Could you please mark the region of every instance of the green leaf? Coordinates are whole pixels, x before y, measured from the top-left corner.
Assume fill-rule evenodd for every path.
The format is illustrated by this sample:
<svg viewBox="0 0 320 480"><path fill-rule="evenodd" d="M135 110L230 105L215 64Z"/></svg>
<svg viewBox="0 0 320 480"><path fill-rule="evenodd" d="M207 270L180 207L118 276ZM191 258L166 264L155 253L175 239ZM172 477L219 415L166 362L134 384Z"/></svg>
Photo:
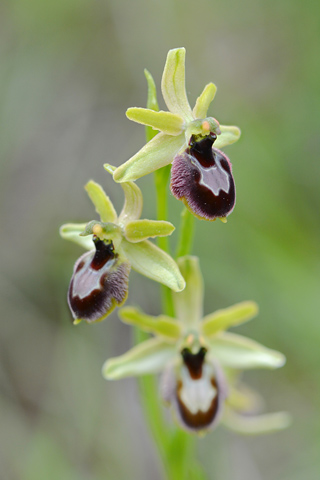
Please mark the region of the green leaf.
<svg viewBox="0 0 320 480"><path fill-rule="evenodd" d="M228 329L230 327L234 326L239 325L250 320L257 315L258 311L258 307L256 303L251 301L245 301L228 308L217 311L204 317L202 325L202 330L204 335L208 337L215 335L219 331Z"/></svg>
<svg viewBox="0 0 320 480"><path fill-rule="evenodd" d="M213 83L208 83L205 87L203 91L199 97L197 99L195 106L193 110L193 114L196 119L204 119L207 115L207 111L209 107L215 96L217 88Z"/></svg>
<svg viewBox="0 0 320 480"><path fill-rule="evenodd" d="M221 134L219 135L218 136L214 144L214 147L219 149L223 147L234 143L240 138L241 132L239 128L235 126L228 126L220 125Z"/></svg>
<svg viewBox="0 0 320 480"><path fill-rule="evenodd" d="M177 136L182 133L183 129L184 122L182 117L178 115L174 114L170 112L160 111L154 111L150 109L141 108L137 107L132 107L127 110L126 113L127 118L138 123L152 127L154 130L158 130L169 135Z"/></svg>
<svg viewBox="0 0 320 480"><path fill-rule="evenodd" d="M125 195L125 200L123 208L119 216L118 222L121 224L125 224L131 221L135 220L139 218L141 214L143 206L143 198L142 193L139 187L135 183L131 182L125 182L121 184Z"/></svg>
<svg viewBox="0 0 320 480"><path fill-rule="evenodd" d="M153 373L158 373L162 371L166 365L176 354L176 347L159 338L152 338L134 347L123 355L107 360L102 369L102 374L106 379L113 380L132 376L136 376Z"/></svg>
<svg viewBox="0 0 320 480"><path fill-rule="evenodd" d="M183 133L178 136L170 136L163 133L159 133L136 154L115 170L113 179L117 182L133 181L173 162L174 156L185 146L185 136Z"/></svg>
<svg viewBox="0 0 320 480"><path fill-rule="evenodd" d="M202 317L203 305L203 281L199 265L198 257L193 256L186 256L178 259L177 262L181 272L186 282L186 288L181 292L172 294L177 318L180 322L189 327L195 326L196 328Z"/></svg>
<svg viewBox="0 0 320 480"><path fill-rule="evenodd" d="M220 332L213 339L209 340L210 348L210 355L215 358L224 366L241 370L255 368L270 368L268 369L279 368L285 364L285 356L281 353L267 348L257 342L242 336L227 332Z"/></svg>
<svg viewBox="0 0 320 480"><path fill-rule="evenodd" d="M174 319L165 315L161 315L156 317L149 315L144 314L137 309L132 307L123 307L118 313L121 320L125 323L139 327L141 330L165 337L169 340L179 340L181 333L181 327L179 323Z"/></svg>
<svg viewBox="0 0 320 480"><path fill-rule="evenodd" d="M291 424L291 418L289 414L285 412L280 412L255 416L243 416L235 413L228 409L225 413L223 420L224 425L231 430L244 435L255 435L273 433L288 428Z"/></svg>
<svg viewBox="0 0 320 480"><path fill-rule="evenodd" d="M90 198L96 209L96 211L99 215L103 223L104 222L108 222L115 223L117 219L117 215L112 203L110 199L106 194L101 186L92 180L91 180L86 184L85 188Z"/></svg>
<svg viewBox="0 0 320 480"><path fill-rule="evenodd" d="M155 238L153 237L166 236L171 235L175 228L170 222L164 221L160 221L148 220L144 219L140 220L131 221L127 223L124 230L124 234L126 238L129 242L135 243L140 241L145 240L150 237Z"/></svg>
<svg viewBox="0 0 320 480"><path fill-rule="evenodd" d="M163 73L161 87L164 100L170 112L177 114L183 117L186 122L193 120L192 112L187 97L185 87L185 54L186 52L184 48L180 48L176 49L173 49L168 52L167 58Z"/></svg>
<svg viewBox="0 0 320 480"><path fill-rule="evenodd" d="M85 237L80 235L86 227L86 223L79 224L75 224L69 223L70 224L65 224L61 226L59 232L62 238L73 242L79 245L87 250L94 250L94 245L92 241L92 236L87 236Z"/></svg>
<svg viewBox="0 0 320 480"><path fill-rule="evenodd" d="M166 253L154 244L147 240L137 243L131 243L123 239L121 246L124 252L131 264L133 269L145 276L163 284L175 291L181 291L185 286L185 282L175 261Z"/></svg>

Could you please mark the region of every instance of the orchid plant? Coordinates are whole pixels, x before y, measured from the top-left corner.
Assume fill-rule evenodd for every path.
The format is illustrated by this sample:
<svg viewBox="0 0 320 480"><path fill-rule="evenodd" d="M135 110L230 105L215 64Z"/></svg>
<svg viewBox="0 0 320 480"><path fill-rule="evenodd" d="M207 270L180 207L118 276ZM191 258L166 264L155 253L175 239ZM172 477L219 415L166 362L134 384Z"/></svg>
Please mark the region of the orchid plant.
<svg viewBox="0 0 320 480"><path fill-rule="evenodd" d="M135 307L121 307L118 314L123 322L135 327L137 342L129 351L106 361L102 371L105 379L114 380L132 376L141 376L142 401L166 469L167 479L205 479L205 474L193 455L193 433L207 433L221 423L238 432L248 434L269 432L285 428L289 422L289 416L282 412L272 414L256 415L259 397L241 382L241 372L253 368L279 368L285 363L285 357L280 353L265 347L252 340L226 330L249 320L257 314L258 308L254 302L247 301L204 316L202 311L204 284L198 258L191 255L193 223L194 218L213 221L218 218L224 222L235 206L235 184L230 160L220 149L238 140L240 133L239 127L221 125L216 119L207 115L207 110L216 93L216 86L211 83L205 86L192 110L189 104L185 88L185 48L169 50L162 78L161 89L168 111L159 111L155 84L149 72L145 71L148 84L148 97L147 108L132 107L127 110L127 118L146 126L147 143L126 162L116 168L108 164L103 165L115 182L121 183L126 199L119 217L110 199L100 185L91 180L85 187L100 219L80 224L66 224L60 228L61 236L83 246L87 251L76 261L68 292L68 302L75 324L83 320L90 324L105 319L115 308L123 305L127 298L130 267L163 285L163 311L157 316L152 316ZM167 185L171 174L170 188L173 195L184 203L179 232L177 254L174 259L170 254L167 238L175 230L175 226L167 221ZM157 220L140 219L143 203L142 192L134 181L153 172L155 176L157 196ZM162 419L161 398L173 410L174 422L167 425ZM160 374L160 396L154 376ZM158 238L157 246L149 238Z"/></svg>

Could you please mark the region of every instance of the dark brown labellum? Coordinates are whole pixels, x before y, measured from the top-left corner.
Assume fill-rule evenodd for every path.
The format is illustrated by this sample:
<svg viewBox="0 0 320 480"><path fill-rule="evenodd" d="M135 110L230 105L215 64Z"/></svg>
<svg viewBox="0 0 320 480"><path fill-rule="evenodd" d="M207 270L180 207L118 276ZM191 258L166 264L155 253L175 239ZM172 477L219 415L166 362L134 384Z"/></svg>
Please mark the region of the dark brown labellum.
<svg viewBox="0 0 320 480"><path fill-rule="evenodd" d="M118 256L114 251L113 244L105 242L94 237L94 242L96 250L88 252L81 256L75 264L72 278L70 283L68 295L68 302L74 319L79 320L85 320L88 322L93 322L101 320L107 316L113 309L116 305L120 305L126 299L128 288L128 277L130 270L130 264L127 262L121 262Z"/></svg>
<svg viewBox="0 0 320 480"><path fill-rule="evenodd" d="M231 213L235 204L235 186L232 174L231 164L227 156L219 150L213 147L216 136L210 135L199 140L192 137L190 141L189 146L183 153L176 156L173 161L171 173L171 191L176 198L183 200L187 207L198 217L207 220L213 220L219 217L225 217Z"/></svg>

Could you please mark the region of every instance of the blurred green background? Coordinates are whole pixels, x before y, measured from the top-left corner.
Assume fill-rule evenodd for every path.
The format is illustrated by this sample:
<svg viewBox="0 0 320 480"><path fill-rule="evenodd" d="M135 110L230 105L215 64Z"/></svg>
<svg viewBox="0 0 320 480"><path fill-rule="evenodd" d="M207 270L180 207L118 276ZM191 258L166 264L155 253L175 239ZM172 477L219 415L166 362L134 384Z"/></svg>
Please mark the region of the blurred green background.
<svg viewBox="0 0 320 480"><path fill-rule="evenodd" d="M198 453L210 480L318 480L320 476L320 439L319 196L320 66L319 61L320 3L300 0L215 0L134 0L2 0L0 4L0 47L1 265L0 288L1 320L0 351L0 478L4 480L90 480L162 479L161 466L143 418L135 379L106 383L99 371L106 357L123 353L131 344L131 328L120 323L115 312L103 324L72 326L66 303L66 294L73 265L82 249L58 238L58 226L68 221L88 221L95 215L83 188L89 177L101 182L119 209L123 200L121 188L111 182L101 165L106 161L119 166L144 144L144 129L126 120L125 108L146 105L145 66L154 74L158 88L167 52L172 47L187 47L187 89L191 105L209 80L218 84L218 93L209 113L225 124L238 124L243 132L240 142L225 149L231 160L237 185L237 205L227 224L197 221L194 253L200 255L206 286L205 313L249 298L260 304L259 318L236 330L286 354L288 365L276 372L249 372L245 378L266 397L266 411L289 410L295 421L286 432L258 438L242 438L219 428L199 442ZM160 314L159 286L133 273L130 277L129 304L140 304L148 313ZM146 196L143 216L155 217L153 180L151 176L138 181ZM182 205L171 197L170 220L176 222Z"/></svg>

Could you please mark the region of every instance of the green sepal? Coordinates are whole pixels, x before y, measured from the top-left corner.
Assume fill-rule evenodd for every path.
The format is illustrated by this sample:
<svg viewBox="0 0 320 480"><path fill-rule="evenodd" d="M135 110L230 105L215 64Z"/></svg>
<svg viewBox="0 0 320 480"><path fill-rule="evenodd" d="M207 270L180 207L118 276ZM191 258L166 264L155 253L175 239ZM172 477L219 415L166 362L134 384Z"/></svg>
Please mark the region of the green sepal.
<svg viewBox="0 0 320 480"><path fill-rule="evenodd" d="M224 147L225 146L230 145L234 143L240 138L241 132L239 128L235 126L228 126L220 125L221 134L218 136L213 146L219 149Z"/></svg>
<svg viewBox="0 0 320 480"><path fill-rule="evenodd" d="M62 238L73 242L79 245L87 250L94 250L94 245L92 241L92 237L86 237L80 236L81 233L85 228L87 224L86 223L78 224L68 223L70 224L65 224L60 227L59 233Z"/></svg>
<svg viewBox="0 0 320 480"><path fill-rule="evenodd" d="M279 412L268 414L253 416L237 414L229 409L226 409L223 420L224 425L229 429L237 433L245 435L257 435L277 432L287 428L292 424L291 416L285 412Z"/></svg>
<svg viewBox="0 0 320 480"><path fill-rule="evenodd" d="M205 87L203 91L197 99L196 102L195 106L193 110L193 114L196 119L201 119L206 117L208 109L215 96L217 88L213 83L208 83Z"/></svg>
<svg viewBox="0 0 320 480"><path fill-rule="evenodd" d="M114 380L127 377L148 374L153 374L161 372L169 361L176 355L176 349L175 345L168 344L165 340L157 338L152 338L141 343L134 347L124 354L106 361L102 369L102 373L105 378L110 380Z"/></svg>
<svg viewBox="0 0 320 480"><path fill-rule="evenodd" d="M156 317L155 316L147 315L143 313L137 309L132 307L123 307L118 313L118 315L123 322L132 325L136 326L142 330L146 332L152 333L164 337L169 341L176 340L176 341L180 338L182 331L181 325L174 319L165 315L160 315Z"/></svg>
<svg viewBox="0 0 320 480"><path fill-rule="evenodd" d="M135 183L131 182L125 182L121 184L125 195L125 200L123 208L120 214L118 219L119 223L124 224L139 218L142 212L143 204L143 198L142 193L139 187Z"/></svg>
<svg viewBox="0 0 320 480"><path fill-rule="evenodd" d="M166 253L154 244L147 240L137 243L132 243L123 239L121 246L133 269L145 276L163 284L167 286L174 291L181 291L185 286L185 282L175 261Z"/></svg>
<svg viewBox="0 0 320 480"><path fill-rule="evenodd" d="M124 231L125 238L130 242L135 243L145 240L151 237L166 236L171 235L175 229L174 225L169 222L165 221L158 221L143 219L128 222L125 226Z"/></svg>
<svg viewBox="0 0 320 480"><path fill-rule="evenodd" d="M187 121L191 121L193 118L191 109L187 97L185 87L185 48L177 48L169 51L167 57L162 78L161 87L164 100L170 112L180 115Z"/></svg>
<svg viewBox="0 0 320 480"><path fill-rule="evenodd" d="M108 222L115 223L117 219L117 215L112 203L110 199L106 194L101 186L97 183L91 180L85 185L85 190L86 190L100 217L102 222Z"/></svg>
<svg viewBox="0 0 320 480"><path fill-rule="evenodd" d="M150 109L135 107L130 107L126 112L127 118L138 123L152 127L155 130L161 131L166 134L176 136L182 133L183 129L184 121L182 117L178 115L174 114L170 112L160 111L155 111Z"/></svg>
<svg viewBox="0 0 320 480"><path fill-rule="evenodd" d="M173 161L174 157L182 148L185 144L185 135L183 133L178 136L170 136L160 132L137 153L126 162L116 169L114 173L114 180L121 183L135 180L156 170L169 164Z"/></svg>
<svg viewBox="0 0 320 480"><path fill-rule="evenodd" d="M178 257L177 263L182 274L186 282L186 288L181 292L172 294L175 307L176 315L179 321L190 329L193 325L196 329L202 317L203 301L203 280L200 269L198 257L193 256Z"/></svg>
<svg viewBox="0 0 320 480"><path fill-rule="evenodd" d="M247 413L252 413L260 411L264 404L264 400L260 394L254 390L241 383L241 384L236 386L236 387L231 384L228 385L228 396L226 402L228 406L238 412Z"/></svg>
<svg viewBox="0 0 320 480"><path fill-rule="evenodd" d="M256 303L252 301L245 301L228 308L217 311L204 317L202 325L202 330L203 334L207 337L211 337L215 335L218 331L226 330L230 327L234 326L239 325L250 320L257 315L258 311L258 307Z"/></svg>
<svg viewBox="0 0 320 480"><path fill-rule="evenodd" d="M285 363L285 356L281 353L267 348L257 342L242 336L227 332L220 332L208 342L210 346L210 356L217 359L221 364L222 366L234 368L240 370L258 368L265 368L272 369L282 367Z"/></svg>

